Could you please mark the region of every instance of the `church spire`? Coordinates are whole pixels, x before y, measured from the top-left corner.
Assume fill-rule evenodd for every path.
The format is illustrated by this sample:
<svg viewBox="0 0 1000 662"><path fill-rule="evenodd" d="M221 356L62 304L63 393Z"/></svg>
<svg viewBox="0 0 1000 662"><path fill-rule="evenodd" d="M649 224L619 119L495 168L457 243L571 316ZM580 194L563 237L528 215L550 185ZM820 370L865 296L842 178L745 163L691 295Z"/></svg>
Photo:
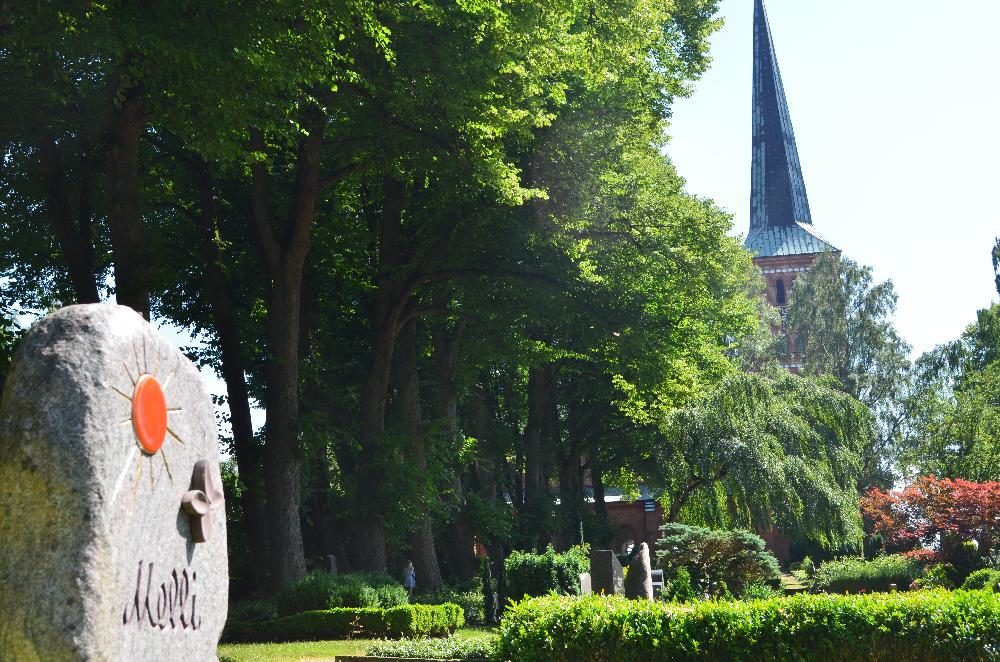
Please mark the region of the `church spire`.
<svg viewBox="0 0 1000 662"><path fill-rule="evenodd" d="M761 257L837 250L820 237L813 228L808 198L800 164L791 120L763 0L755 0L754 21L753 116L751 217L746 246Z"/></svg>

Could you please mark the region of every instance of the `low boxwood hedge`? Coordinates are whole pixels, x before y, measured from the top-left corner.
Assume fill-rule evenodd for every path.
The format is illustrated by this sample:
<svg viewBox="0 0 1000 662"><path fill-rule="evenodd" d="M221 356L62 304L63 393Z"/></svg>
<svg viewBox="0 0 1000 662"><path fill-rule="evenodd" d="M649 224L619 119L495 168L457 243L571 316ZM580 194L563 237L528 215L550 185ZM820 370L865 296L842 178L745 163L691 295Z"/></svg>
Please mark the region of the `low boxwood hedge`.
<svg viewBox="0 0 1000 662"><path fill-rule="evenodd" d="M449 603L442 605L405 605L387 609L365 608L340 608L310 611L256 622L228 622L223 635L223 641L230 643L278 643L294 641L313 641L358 638L392 638L426 636L437 637L450 635L465 623L461 606Z"/></svg>
<svg viewBox="0 0 1000 662"><path fill-rule="evenodd" d="M869 661L915 662L949 660L993 660L1000 656L1000 597L989 591L922 591L918 592L852 596L836 595L805 595L749 601L711 601L684 605L627 600L615 597L562 598L554 596L522 601L507 611L501 625L496 660L503 662L650 662L695 660L758 661L762 660L838 662Z"/></svg>
<svg viewBox="0 0 1000 662"><path fill-rule="evenodd" d="M912 582L923 575L923 564L919 560L900 555L887 555L868 560L858 557L848 557L823 563L814 574L813 585L814 590L832 593L851 593L879 591L884 592L890 591L894 583L899 591L908 589Z"/></svg>
<svg viewBox="0 0 1000 662"><path fill-rule="evenodd" d="M550 544L544 553L540 554L524 551L514 551L505 559L505 571L507 583L507 595L513 599L520 599L526 596L544 596L551 592L561 595L579 595L581 591L579 575L589 571L589 548L585 546L572 547L564 553L558 555Z"/></svg>
<svg viewBox="0 0 1000 662"><path fill-rule="evenodd" d="M367 648L367 655L377 657L426 659L441 660L490 660L493 656L496 638L492 636L471 638L450 637L442 639L415 639L400 641L378 641Z"/></svg>

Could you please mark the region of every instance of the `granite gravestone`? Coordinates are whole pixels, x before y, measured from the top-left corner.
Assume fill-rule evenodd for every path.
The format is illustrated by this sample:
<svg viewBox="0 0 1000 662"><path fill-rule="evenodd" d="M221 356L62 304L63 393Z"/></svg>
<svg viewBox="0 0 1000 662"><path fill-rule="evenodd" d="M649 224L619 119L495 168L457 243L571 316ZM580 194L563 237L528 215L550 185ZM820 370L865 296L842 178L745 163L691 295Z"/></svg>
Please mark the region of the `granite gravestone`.
<svg viewBox="0 0 1000 662"><path fill-rule="evenodd" d="M593 594L592 584L591 577L590 573L580 573L579 576L581 592L581 595L588 596Z"/></svg>
<svg viewBox="0 0 1000 662"><path fill-rule="evenodd" d="M0 413L0 658L22 661L212 661L227 614L228 572L225 522L213 404L195 367L135 312L122 306L98 304L66 307L38 322L23 340L6 381Z"/></svg>
<svg viewBox="0 0 1000 662"><path fill-rule="evenodd" d="M653 600L653 588L651 572L651 565L648 544L643 541L635 553L629 566L629 570L624 582L624 592L626 598Z"/></svg>
<svg viewBox="0 0 1000 662"><path fill-rule="evenodd" d="M624 591L624 573L621 565L613 550L592 550L590 558L590 571L593 594L622 595Z"/></svg>

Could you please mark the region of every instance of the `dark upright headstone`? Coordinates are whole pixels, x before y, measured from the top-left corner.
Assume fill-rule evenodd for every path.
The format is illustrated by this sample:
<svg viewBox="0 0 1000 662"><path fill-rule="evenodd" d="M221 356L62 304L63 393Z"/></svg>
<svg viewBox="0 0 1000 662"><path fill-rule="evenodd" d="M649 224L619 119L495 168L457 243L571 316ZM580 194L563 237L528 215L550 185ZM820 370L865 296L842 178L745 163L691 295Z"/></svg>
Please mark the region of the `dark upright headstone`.
<svg viewBox="0 0 1000 662"><path fill-rule="evenodd" d="M655 569L651 571L651 579L653 588L654 598L660 595L663 591L665 586L664 577L664 573L662 569Z"/></svg>
<svg viewBox="0 0 1000 662"><path fill-rule="evenodd" d="M614 552L610 550L592 550L590 560L590 571L593 594L621 595L624 593L624 572Z"/></svg>

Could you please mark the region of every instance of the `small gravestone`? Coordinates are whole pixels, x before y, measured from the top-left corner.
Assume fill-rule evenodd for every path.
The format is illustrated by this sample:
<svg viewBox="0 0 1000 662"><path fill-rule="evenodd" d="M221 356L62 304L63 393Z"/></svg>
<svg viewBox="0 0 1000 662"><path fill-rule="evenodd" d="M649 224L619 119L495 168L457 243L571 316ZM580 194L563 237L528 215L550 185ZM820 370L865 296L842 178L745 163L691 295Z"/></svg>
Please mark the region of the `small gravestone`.
<svg viewBox="0 0 1000 662"><path fill-rule="evenodd" d="M592 550L590 558L590 571L593 594L621 595L624 593L624 574L621 564L613 551L607 550Z"/></svg>
<svg viewBox="0 0 1000 662"><path fill-rule="evenodd" d="M25 337L11 367L0 404L0 658L7 660L166 661L207 662L216 660L216 648L227 614L228 572L226 531L213 404L195 367L136 313L125 307L98 304L66 307L38 322Z"/></svg>
<svg viewBox="0 0 1000 662"><path fill-rule="evenodd" d="M581 591L581 595L587 596L593 594L592 586L591 577L590 573L582 573L579 575Z"/></svg>
<svg viewBox="0 0 1000 662"><path fill-rule="evenodd" d="M664 574L663 569L655 569L651 571L651 579L654 597L656 597L663 593L665 587Z"/></svg>

